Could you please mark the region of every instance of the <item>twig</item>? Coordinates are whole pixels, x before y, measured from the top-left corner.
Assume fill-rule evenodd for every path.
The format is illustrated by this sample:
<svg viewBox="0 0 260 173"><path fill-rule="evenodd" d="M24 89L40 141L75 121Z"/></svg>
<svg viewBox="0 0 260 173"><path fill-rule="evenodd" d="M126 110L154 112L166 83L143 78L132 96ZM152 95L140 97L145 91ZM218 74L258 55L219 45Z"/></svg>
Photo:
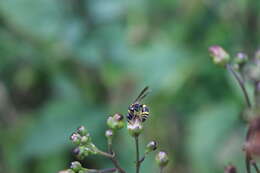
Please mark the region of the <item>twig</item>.
<svg viewBox="0 0 260 173"><path fill-rule="evenodd" d="M245 161L247 173L251 173L251 164L250 166L251 157L248 152L246 152Z"/></svg>
<svg viewBox="0 0 260 173"><path fill-rule="evenodd" d="M240 87L241 88L244 95L245 100L249 109L250 108L252 107L249 97L248 93L245 87L244 81L240 78L238 74L235 72L230 64L227 64L226 66L228 70L233 75L237 81Z"/></svg>
<svg viewBox="0 0 260 173"><path fill-rule="evenodd" d="M163 173L163 167L160 167L160 173Z"/></svg>
<svg viewBox="0 0 260 173"><path fill-rule="evenodd" d="M98 150L98 153L103 156L110 158L114 158L114 155L106 152L100 151L102 150Z"/></svg>
<svg viewBox="0 0 260 173"><path fill-rule="evenodd" d="M108 151L110 154L114 156L115 157L112 157L110 158L114 165L120 173L126 173L124 169L122 168L121 167L116 157L114 151L113 153L112 144L112 139L111 139L109 140L108 141Z"/></svg>
<svg viewBox="0 0 260 173"><path fill-rule="evenodd" d="M140 169L140 165L141 163L139 157L139 143L138 136L135 137L136 151L136 173L139 173Z"/></svg>
<svg viewBox="0 0 260 173"><path fill-rule="evenodd" d="M87 173L112 173L117 171L117 169L115 168L109 168L100 170L93 169L89 169L88 168Z"/></svg>

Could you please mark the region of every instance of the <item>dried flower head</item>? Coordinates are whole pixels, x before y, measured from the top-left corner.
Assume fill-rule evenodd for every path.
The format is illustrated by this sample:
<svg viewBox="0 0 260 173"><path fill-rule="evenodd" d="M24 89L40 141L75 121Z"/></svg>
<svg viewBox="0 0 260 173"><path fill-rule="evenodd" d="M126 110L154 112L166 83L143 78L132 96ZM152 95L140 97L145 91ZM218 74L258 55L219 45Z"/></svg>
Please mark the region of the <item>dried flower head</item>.
<svg viewBox="0 0 260 173"><path fill-rule="evenodd" d="M140 135L140 134L143 130L143 126L141 120L137 119L133 120L135 121L131 121L127 123L127 128L130 134L134 137L136 137Z"/></svg>

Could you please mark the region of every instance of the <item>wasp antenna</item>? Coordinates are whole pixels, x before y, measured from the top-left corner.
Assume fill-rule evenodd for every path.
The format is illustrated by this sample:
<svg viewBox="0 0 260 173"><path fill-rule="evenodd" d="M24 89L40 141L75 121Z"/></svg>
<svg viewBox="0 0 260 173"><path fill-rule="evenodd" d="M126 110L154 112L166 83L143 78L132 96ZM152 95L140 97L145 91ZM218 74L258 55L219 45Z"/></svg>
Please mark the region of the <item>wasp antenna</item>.
<svg viewBox="0 0 260 173"><path fill-rule="evenodd" d="M133 101L136 102L143 99L145 97L146 97L149 92L147 92L149 88L147 85L140 93L136 99Z"/></svg>

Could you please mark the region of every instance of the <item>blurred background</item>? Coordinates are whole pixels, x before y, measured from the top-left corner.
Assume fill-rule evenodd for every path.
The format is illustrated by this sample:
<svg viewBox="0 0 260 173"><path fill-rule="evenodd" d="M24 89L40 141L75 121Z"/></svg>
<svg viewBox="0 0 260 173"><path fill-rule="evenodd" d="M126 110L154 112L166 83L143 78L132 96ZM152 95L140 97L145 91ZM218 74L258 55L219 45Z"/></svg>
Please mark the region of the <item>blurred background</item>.
<svg viewBox="0 0 260 173"><path fill-rule="evenodd" d="M107 117L116 112L126 114L127 108L144 86L149 85L152 92L144 101L151 108L151 117L145 122L145 130L141 137L142 147L150 140L159 140L159 148L168 152L171 160L165 172L188 173L198 172L203 173L222 173L224 166L232 162L245 171L242 148L246 127L239 115L244 108L244 100L236 83L226 71L212 64L207 50L210 45L217 44L222 46L233 55L240 50L252 55L259 45L260 35L260 0L254 0L133 0L0 0L0 6L0 173L52 173L68 168L70 161L77 159L72 155L73 146L69 140L70 134L80 125L85 125L92 135L94 143L101 149L106 150L106 141L104 135ZM121 164L130 172L134 172L134 140L128 136L126 130L122 130L117 134L115 145ZM90 156L82 162L87 168L100 168L113 167L108 159L97 156ZM153 153L142 165L142 173L158 172Z"/></svg>

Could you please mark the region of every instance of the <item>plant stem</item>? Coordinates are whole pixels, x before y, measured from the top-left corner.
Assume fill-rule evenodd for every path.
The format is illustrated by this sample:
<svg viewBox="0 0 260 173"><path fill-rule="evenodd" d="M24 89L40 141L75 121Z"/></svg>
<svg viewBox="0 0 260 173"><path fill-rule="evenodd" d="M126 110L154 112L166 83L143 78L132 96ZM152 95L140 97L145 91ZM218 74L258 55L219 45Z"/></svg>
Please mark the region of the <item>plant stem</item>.
<svg viewBox="0 0 260 173"><path fill-rule="evenodd" d="M160 173L163 173L163 167L160 167Z"/></svg>
<svg viewBox="0 0 260 173"><path fill-rule="evenodd" d="M106 152L104 152L100 150L98 150L98 154L99 154L106 157L111 158L112 158L114 157L115 156Z"/></svg>
<svg viewBox="0 0 260 173"><path fill-rule="evenodd" d="M255 169L257 173L260 173L260 171L255 161L254 160L252 164Z"/></svg>
<svg viewBox="0 0 260 173"><path fill-rule="evenodd" d="M110 158L114 165L120 173L126 173L124 169L122 168L121 167L113 151L112 146L112 139L108 140L108 151L111 155L115 156Z"/></svg>
<svg viewBox="0 0 260 173"><path fill-rule="evenodd" d="M245 87L244 81L240 78L238 74L235 72L230 64L227 64L226 66L229 72L234 76L238 83L240 87L241 88L244 95L245 100L248 107L249 108L251 108L252 107L249 97L248 93Z"/></svg>
<svg viewBox="0 0 260 173"><path fill-rule="evenodd" d="M139 173L140 169L140 165L141 163L139 157L139 143L138 136L135 137L136 151L136 173Z"/></svg>
<svg viewBox="0 0 260 173"><path fill-rule="evenodd" d="M117 169L115 168L109 168L100 170L93 169L89 169L85 172L90 173L112 173L117 171Z"/></svg>
<svg viewBox="0 0 260 173"><path fill-rule="evenodd" d="M255 84L255 89L254 93L255 97L255 107L260 107L260 81L256 81Z"/></svg>

